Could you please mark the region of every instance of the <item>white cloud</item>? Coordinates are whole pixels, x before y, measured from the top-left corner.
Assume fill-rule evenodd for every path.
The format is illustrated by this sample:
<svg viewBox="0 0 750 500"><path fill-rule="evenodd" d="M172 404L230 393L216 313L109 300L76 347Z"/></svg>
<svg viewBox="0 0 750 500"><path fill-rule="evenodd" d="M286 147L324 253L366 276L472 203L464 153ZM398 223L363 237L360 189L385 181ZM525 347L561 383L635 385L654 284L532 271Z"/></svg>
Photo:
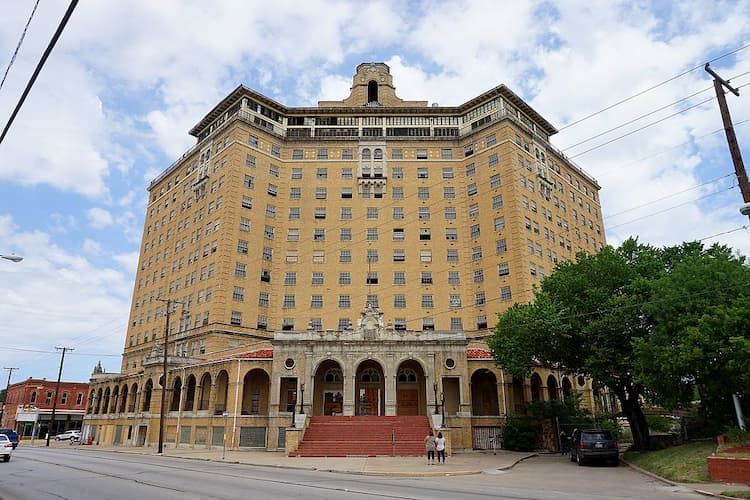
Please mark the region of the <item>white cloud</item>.
<svg viewBox="0 0 750 500"><path fill-rule="evenodd" d="M83 252L87 254L93 255L97 255L101 254L102 250L102 246L100 242L86 238L83 243L82 248Z"/></svg>
<svg viewBox="0 0 750 500"><path fill-rule="evenodd" d="M111 226L113 222L113 218L110 212L102 208L95 207L90 209L86 212L88 220L90 226L96 229L102 229Z"/></svg>

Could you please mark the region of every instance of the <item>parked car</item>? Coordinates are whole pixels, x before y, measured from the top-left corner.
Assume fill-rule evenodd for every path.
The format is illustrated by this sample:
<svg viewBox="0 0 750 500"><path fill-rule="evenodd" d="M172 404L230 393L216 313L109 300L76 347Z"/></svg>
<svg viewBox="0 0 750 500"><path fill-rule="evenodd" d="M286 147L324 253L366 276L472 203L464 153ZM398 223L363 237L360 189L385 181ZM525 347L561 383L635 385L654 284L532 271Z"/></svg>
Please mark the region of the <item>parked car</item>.
<svg viewBox="0 0 750 500"><path fill-rule="evenodd" d="M14 447L8 436L4 434L0 434L0 456L2 457L3 461L7 462L10 460Z"/></svg>
<svg viewBox="0 0 750 500"><path fill-rule="evenodd" d="M616 465L619 463L619 450L618 443L611 431L600 429L589 429L587 430L575 430L572 436L571 441L570 460L582 465L586 462L595 460L610 461Z"/></svg>
<svg viewBox="0 0 750 500"><path fill-rule="evenodd" d="M74 439L75 440L81 440L81 430L69 430L59 434L55 436L55 440L57 441Z"/></svg>
<svg viewBox="0 0 750 500"><path fill-rule="evenodd" d="M13 445L13 449L15 449L18 445L19 441L19 437L17 433L12 429L0 429L0 434L3 434L7 436L10 440Z"/></svg>

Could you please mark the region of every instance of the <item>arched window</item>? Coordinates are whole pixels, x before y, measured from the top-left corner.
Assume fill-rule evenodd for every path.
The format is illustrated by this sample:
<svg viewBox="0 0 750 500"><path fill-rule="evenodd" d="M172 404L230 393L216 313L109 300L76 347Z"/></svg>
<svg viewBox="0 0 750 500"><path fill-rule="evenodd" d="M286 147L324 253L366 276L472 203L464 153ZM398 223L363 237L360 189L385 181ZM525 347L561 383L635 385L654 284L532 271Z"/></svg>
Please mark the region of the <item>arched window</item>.
<svg viewBox="0 0 750 500"><path fill-rule="evenodd" d="M397 377L398 382L409 382L413 383L417 382L417 376L416 372L412 369L408 368L402 368L398 373L398 379Z"/></svg>
<svg viewBox="0 0 750 500"><path fill-rule="evenodd" d="M375 383L380 381L380 374L376 369L372 368L367 368L362 372L361 381L367 383Z"/></svg>
<svg viewBox="0 0 750 500"><path fill-rule="evenodd" d="M369 148L366 148L362 150L362 159L366 159L367 160L371 159L371 152Z"/></svg>
<svg viewBox="0 0 750 500"><path fill-rule="evenodd" d="M368 103L378 102L378 85L376 81L372 80L368 84Z"/></svg>
<svg viewBox="0 0 750 500"><path fill-rule="evenodd" d="M373 156L375 160L382 160L383 158L383 153L382 149L378 148L377 147L374 151L374 156Z"/></svg>
<svg viewBox="0 0 750 500"><path fill-rule="evenodd" d="M342 372L340 368L334 367L336 368L330 368L325 372L324 379L326 383L339 383L343 381L343 376Z"/></svg>
<svg viewBox="0 0 750 500"><path fill-rule="evenodd" d="M30 399L30 403L35 403L37 398L37 393L36 391L32 391Z"/></svg>

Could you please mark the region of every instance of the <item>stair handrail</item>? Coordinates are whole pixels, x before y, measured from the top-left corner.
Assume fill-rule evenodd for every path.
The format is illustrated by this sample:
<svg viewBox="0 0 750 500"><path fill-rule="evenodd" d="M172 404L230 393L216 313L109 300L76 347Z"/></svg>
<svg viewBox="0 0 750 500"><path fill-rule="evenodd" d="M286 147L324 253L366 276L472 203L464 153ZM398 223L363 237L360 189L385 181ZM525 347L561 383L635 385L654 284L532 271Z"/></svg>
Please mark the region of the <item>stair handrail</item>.
<svg viewBox="0 0 750 500"><path fill-rule="evenodd" d="M395 429L392 429L392 456L395 457L396 440L395 435Z"/></svg>

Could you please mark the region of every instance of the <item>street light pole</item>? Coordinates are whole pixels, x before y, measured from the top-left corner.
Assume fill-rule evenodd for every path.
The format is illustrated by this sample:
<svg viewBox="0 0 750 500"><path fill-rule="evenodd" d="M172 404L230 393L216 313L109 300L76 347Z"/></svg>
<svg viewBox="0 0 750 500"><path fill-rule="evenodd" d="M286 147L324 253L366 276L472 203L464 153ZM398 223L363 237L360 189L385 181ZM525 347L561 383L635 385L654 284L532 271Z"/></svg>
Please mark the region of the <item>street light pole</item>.
<svg viewBox="0 0 750 500"><path fill-rule="evenodd" d="M441 407L442 413L441 424L441 428L445 428L446 427L445 422L445 396L444 392L440 392Z"/></svg>
<svg viewBox="0 0 750 500"><path fill-rule="evenodd" d="M163 454L164 433L166 401L167 381L168 359L167 351L168 347L169 328L171 309L173 304L180 304L184 306L183 302L170 299L156 299L166 303L166 317L163 346L163 359L162 382L162 387L158 444L158 454Z"/></svg>
<svg viewBox="0 0 750 500"><path fill-rule="evenodd" d="M46 446L49 447L50 443L50 437L52 428L55 424L55 416L60 384L63 367L64 359L66 351L71 351L75 349L68 347L56 347L56 350L61 350L62 352L58 375L55 392L53 400L53 405L50 424L48 428L46 439Z"/></svg>
<svg viewBox="0 0 750 500"><path fill-rule="evenodd" d="M301 396L300 409L299 414L304 414L304 393L305 383L301 382L300 388L301 392Z"/></svg>
<svg viewBox="0 0 750 500"><path fill-rule="evenodd" d="M434 407L434 414L437 415L438 413L438 396L437 391L438 393L438 387L437 383L434 383L433 386L435 406Z"/></svg>
<svg viewBox="0 0 750 500"><path fill-rule="evenodd" d="M5 412L5 408L7 404L9 386L10 384L12 372L19 369L15 367L4 367L4 369L9 371L7 384L6 385L5 394L2 407L0 407L0 427L4 427L3 420Z"/></svg>

